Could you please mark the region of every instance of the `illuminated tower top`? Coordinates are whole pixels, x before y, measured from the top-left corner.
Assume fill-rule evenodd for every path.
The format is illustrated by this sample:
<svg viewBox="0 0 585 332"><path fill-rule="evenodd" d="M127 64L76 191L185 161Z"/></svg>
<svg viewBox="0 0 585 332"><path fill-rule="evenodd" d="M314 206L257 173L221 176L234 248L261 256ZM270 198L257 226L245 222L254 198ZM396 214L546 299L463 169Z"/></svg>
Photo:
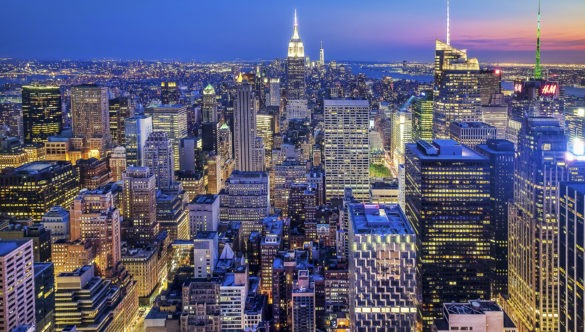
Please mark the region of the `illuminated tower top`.
<svg viewBox="0 0 585 332"><path fill-rule="evenodd" d="M289 40L288 53L288 57L297 57L295 58L303 57L304 59L304 47L301 39L298 32L298 26L296 10L295 8L294 17L294 23L293 34L290 41Z"/></svg>
<svg viewBox="0 0 585 332"><path fill-rule="evenodd" d="M540 0L538 2L537 28L537 36L536 57L536 62L534 72L534 78L537 79L541 79L542 77L541 59L540 48L540 33L541 11L541 4Z"/></svg>

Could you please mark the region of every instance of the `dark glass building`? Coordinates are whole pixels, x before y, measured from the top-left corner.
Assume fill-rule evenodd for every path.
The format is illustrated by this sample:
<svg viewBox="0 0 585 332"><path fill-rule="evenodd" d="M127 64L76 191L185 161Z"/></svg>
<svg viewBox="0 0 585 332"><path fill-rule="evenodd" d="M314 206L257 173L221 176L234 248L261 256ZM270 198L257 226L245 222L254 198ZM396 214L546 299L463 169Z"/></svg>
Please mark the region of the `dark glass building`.
<svg viewBox="0 0 585 332"><path fill-rule="evenodd" d="M62 113L60 88L55 86L23 86L22 91L22 108L24 141L26 143L42 143L50 136L59 134L62 129L62 122L63 118Z"/></svg>
<svg viewBox="0 0 585 332"><path fill-rule="evenodd" d="M15 168L6 168L0 174L0 203L1 211L19 219L30 218L34 221L41 221L43 215L53 206L69 206L79 189L79 178L70 162L60 161L55 162L43 161L37 161Z"/></svg>
<svg viewBox="0 0 585 332"><path fill-rule="evenodd" d="M413 144L406 144L405 180L406 216L414 227L418 244L418 277L422 303L420 310L425 330L429 332L434 319L441 317L441 306L443 302L461 301L467 299L490 299L490 282L491 258L490 245L493 239L490 223L490 171L488 159L452 140L434 140L432 144L423 140Z"/></svg>
<svg viewBox="0 0 585 332"><path fill-rule="evenodd" d="M477 145L477 151L488 158L490 163L490 173L491 219L490 223L494 234L493 243L491 243L491 249L494 262L491 280L491 288L492 298L498 294L507 295L508 282L508 202L513 198L514 178L514 144L506 140L496 140L488 140L487 144Z"/></svg>
<svg viewBox="0 0 585 332"><path fill-rule="evenodd" d="M585 183L561 183L559 195L560 200L559 225L559 331L585 331L585 291L582 284L585 277L585 257L584 253L585 243Z"/></svg>
<svg viewBox="0 0 585 332"><path fill-rule="evenodd" d="M128 97L119 97L114 99L109 100L109 110L110 132L111 137L113 145L125 146L125 119L134 116L134 105L132 104L132 100Z"/></svg>

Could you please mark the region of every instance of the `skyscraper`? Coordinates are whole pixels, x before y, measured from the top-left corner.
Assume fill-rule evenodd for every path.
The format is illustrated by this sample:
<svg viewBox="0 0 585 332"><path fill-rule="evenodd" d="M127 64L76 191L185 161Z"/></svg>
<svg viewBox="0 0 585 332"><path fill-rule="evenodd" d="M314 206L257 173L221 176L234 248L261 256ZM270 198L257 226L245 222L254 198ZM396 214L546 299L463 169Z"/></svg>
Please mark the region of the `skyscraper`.
<svg viewBox="0 0 585 332"><path fill-rule="evenodd" d="M54 206L69 206L79 189L79 178L70 162L50 162L38 161L29 163L15 169L4 169L0 174L0 204L3 212L19 219L30 218L34 221L40 221L44 214Z"/></svg>
<svg viewBox="0 0 585 332"><path fill-rule="evenodd" d="M563 130L555 118L537 118L531 117L524 120L518 139L517 157L515 166L514 199L509 208L509 255L508 278L510 314L519 328L523 330L556 331L559 323L558 314L558 238L559 226L557 217L558 209L557 197L560 181L568 180L565 157L566 153L566 141Z"/></svg>
<svg viewBox="0 0 585 332"><path fill-rule="evenodd" d="M179 88L176 82L161 82L161 103L164 105L174 105L178 103L181 95Z"/></svg>
<svg viewBox="0 0 585 332"><path fill-rule="evenodd" d="M132 101L129 97L120 97L113 99L109 100L109 110L110 130L110 134L112 139L112 143L117 146L120 145L125 147L125 120L130 117L134 116L134 105Z"/></svg>
<svg viewBox="0 0 585 332"><path fill-rule="evenodd" d="M416 324L417 308L417 279L416 272L417 244L415 232L399 206L395 205L382 206L375 204L350 204L348 208L350 221L349 239L350 243L349 271L350 287L350 319L353 331L373 332L394 330L399 331L412 331Z"/></svg>
<svg viewBox="0 0 585 332"><path fill-rule="evenodd" d="M297 281L293 287L292 292L292 332L316 332L316 323L315 306L316 302L314 282L311 282L309 272L307 269L298 271Z"/></svg>
<svg viewBox="0 0 585 332"><path fill-rule="evenodd" d="M22 91L22 123L25 143L38 143L46 141L49 136L56 135L61 132L63 119L61 105L61 93L59 87L53 86L23 86Z"/></svg>
<svg viewBox="0 0 585 332"><path fill-rule="evenodd" d="M110 188L99 188L95 190L82 190L73 202L70 213L70 237L72 241L80 239L83 241L90 242L95 250L95 265L98 275L105 277L111 277L113 270L121 259L121 225L121 217L119 209L114 205L114 197Z"/></svg>
<svg viewBox="0 0 585 332"><path fill-rule="evenodd" d="M125 133L126 161L128 166L144 166L144 147L149 136L153 132L152 117L141 114L138 114L125 120Z"/></svg>
<svg viewBox="0 0 585 332"><path fill-rule="evenodd" d="M155 193L156 183L155 176L148 167L129 167L123 174L123 198L122 196L124 225L123 228L124 240L127 240L130 244L139 246L152 244L159 231L159 225L156 218L156 197Z"/></svg>
<svg viewBox="0 0 585 332"><path fill-rule="evenodd" d="M12 329L21 324L35 324L35 295L33 261L33 245L32 240L26 240L24 241L0 241L0 286L2 290L0 293L0 330L5 331L12 331Z"/></svg>
<svg viewBox="0 0 585 332"><path fill-rule="evenodd" d="M87 146L91 149L96 149L100 151L100 155L104 153L107 145L111 142L109 112L109 104L107 88L94 85L80 85L71 88L71 111L73 135L77 137L85 138Z"/></svg>
<svg viewBox="0 0 585 332"><path fill-rule="evenodd" d="M305 56L303 43L299 35L298 28L297 15L295 9L294 19L293 34L289 42L288 49L288 56L286 62L286 73L287 83L286 96L287 100L291 100L306 99L305 66Z"/></svg>
<svg viewBox="0 0 585 332"><path fill-rule="evenodd" d="M202 113L202 123L211 122L218 122L217 109L217 105L216 94L215 90L211 84L208 84L203 90Z"/></svg>
<svg viewBox="0 0 585 332"><path fill-rule="evenodd" d="M174 105L172 106L159 106L147 107L144 114L152 117L152 125L153 131L157 131L166 132L169 139L172 139L174 158L174 169L179 171L180 163L179 156L180 144L180 140L188 136L187 119L187 110L185 106Z"/></svg>
<svg viewBox="0 0 585 332"><path fill-rule="evenodd" d="M325 182L326 200L329 201L334 198L343 198L345 188L351 188L355 198L361 201L369 201L369 118L370 108L368 100L324 100L324 154L326 178Z"/></svg>
<svg viewBox="0 0 585 332"><path fill-rule="evenodd" d="M508 295L508 203L513 198L514 184L514 144L507 140L495 140L488 140L486 145L478 145L476 151L488 158L490 163L490 186L491 206L490 211L491 217L490 224L494 232L493 242L491 245L492 255L494 262L491 280L491 290L492 298L494 298L499 294Z"/></svg>
<svg viewBox="0 0 585 332"><path fill-rule="evenodd" d="M319 65L323 67L325 64L325 57L324 52L323 43L322 40L320 45L319 60Z"/></svg>
<svg viewBox="0 0 585 332"><path fill-rule="evenodd" d="M559 195L560 199L559 204L559 283L559 331L565 332L572 331L582 331L585 327L585 293L580 281L583 277L583 268L585 261L583 253L585 242L583 236L585 208L585 183L561 183Z"/></svg>
<svg viewBox="0 0 585 332"><path fill-rule="evenodd" d="M425 91L418 97L417 97L413 103L413 112L412 135L414 141L422 140L431 141L433 137L433 98L432 91Z"/></svg>
<svg viewBox="0 0 585 332"><path fill-rule="evenodd" d="M271 78L269 82L269 93L270 97L269 99L268 106L275 107L279 107L280 105L281 94L280 93L280 79L278 78Z"/></svg>
<svg viewBox="0 0 585 332"><path fill-rule="evenodd" d="M478 78L480 69L478 60L475 58L468 58L466 50L459 50L447 44L437 40L436 43L435 66L434 101L434 117L433 132L435 138L444 139L449 138L449 126L452 121L481 121L481 101L478 83Z"/></svg>
<svg viewBox="0 0 585 332"><path fill-rule="evenodd" d="M236 169L242 171L258 171L263 169L262 165L257 165L255 153L256 129L256 113L254 97L252 90L252 86L246 80L237 86L237 95L234 101L234 145L236 164Z"/></svg>
<svg viewBox="0 0 585 332"><path fill-rule="evenodd" d="M170 189L174 182L174 158L173 154L172 141L168 138L167 133L155 131L156 132L151 133L145 143L144 152L144 166L148 167L155 176L156 180L156 188L164 190Z"/></svg>
<svg viewBox="0 0 585 332"><path fill-rule="evenodd" d="M434 140L432 144L424 141L406 145L405 178L406 207L405 213L418 235L418 266L420 290L422 297L421 313L425 330L429 331L434 319L441 318L441 303L470 298L477 299L490 299L490 275L491 269L490 246L493 236L490 227L490 168L488 159L451 140Z"/></svg>

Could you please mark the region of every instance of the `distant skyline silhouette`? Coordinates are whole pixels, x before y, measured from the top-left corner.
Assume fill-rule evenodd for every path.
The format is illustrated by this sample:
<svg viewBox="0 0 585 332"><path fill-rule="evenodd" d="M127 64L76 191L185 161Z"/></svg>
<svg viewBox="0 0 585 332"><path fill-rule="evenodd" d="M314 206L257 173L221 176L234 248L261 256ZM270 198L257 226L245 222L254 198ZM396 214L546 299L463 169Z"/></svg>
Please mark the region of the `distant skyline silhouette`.
<svg viewBox="0 0 585 332"><path fill-rule="evenodd" d="M365 2L324 0L316 1L248 1L132 0L76 1L6 0L0 6L0 57L32 59L95 59L99 58L120 59L218 61L240 59L248 60L282 58L286 56L287 43L292 33L293 11L298 10L300 35L304 42L307 56L318 59L319 43L323 41L326 59L393 62L402 60L428 62L433 60L435 39L446 40L446 0L374 1ZM534 62L537 0L508 1L504 0L476 1L451 0L451 42L453 46L469 50L469 55L483 62ZM542 1L542 60L543 64L560 63L585 63L585 19L585 3L581 0Z"/></svg>

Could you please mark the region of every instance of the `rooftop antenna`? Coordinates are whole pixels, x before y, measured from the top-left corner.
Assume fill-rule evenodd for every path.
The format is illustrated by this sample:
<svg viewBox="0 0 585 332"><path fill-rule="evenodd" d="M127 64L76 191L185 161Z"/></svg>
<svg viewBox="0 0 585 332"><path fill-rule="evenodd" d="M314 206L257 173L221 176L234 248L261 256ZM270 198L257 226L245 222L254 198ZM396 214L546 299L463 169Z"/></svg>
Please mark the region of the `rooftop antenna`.
<svg viewBox="0 0 585 332"><path fill-rule="evenodd" d="M538 3L537 29L537 36L536 57L536 62L534 72L534 77L538 80L542 78L541 58L540 47L540 34L541 12L541 1L539 0Z"/></svg>
<svg viewBox="0 0 585 332"><path fill-rule="evenodd" d="M446 41L447 45L450 45L450 0L447 0L447 37Z"/></svg>

